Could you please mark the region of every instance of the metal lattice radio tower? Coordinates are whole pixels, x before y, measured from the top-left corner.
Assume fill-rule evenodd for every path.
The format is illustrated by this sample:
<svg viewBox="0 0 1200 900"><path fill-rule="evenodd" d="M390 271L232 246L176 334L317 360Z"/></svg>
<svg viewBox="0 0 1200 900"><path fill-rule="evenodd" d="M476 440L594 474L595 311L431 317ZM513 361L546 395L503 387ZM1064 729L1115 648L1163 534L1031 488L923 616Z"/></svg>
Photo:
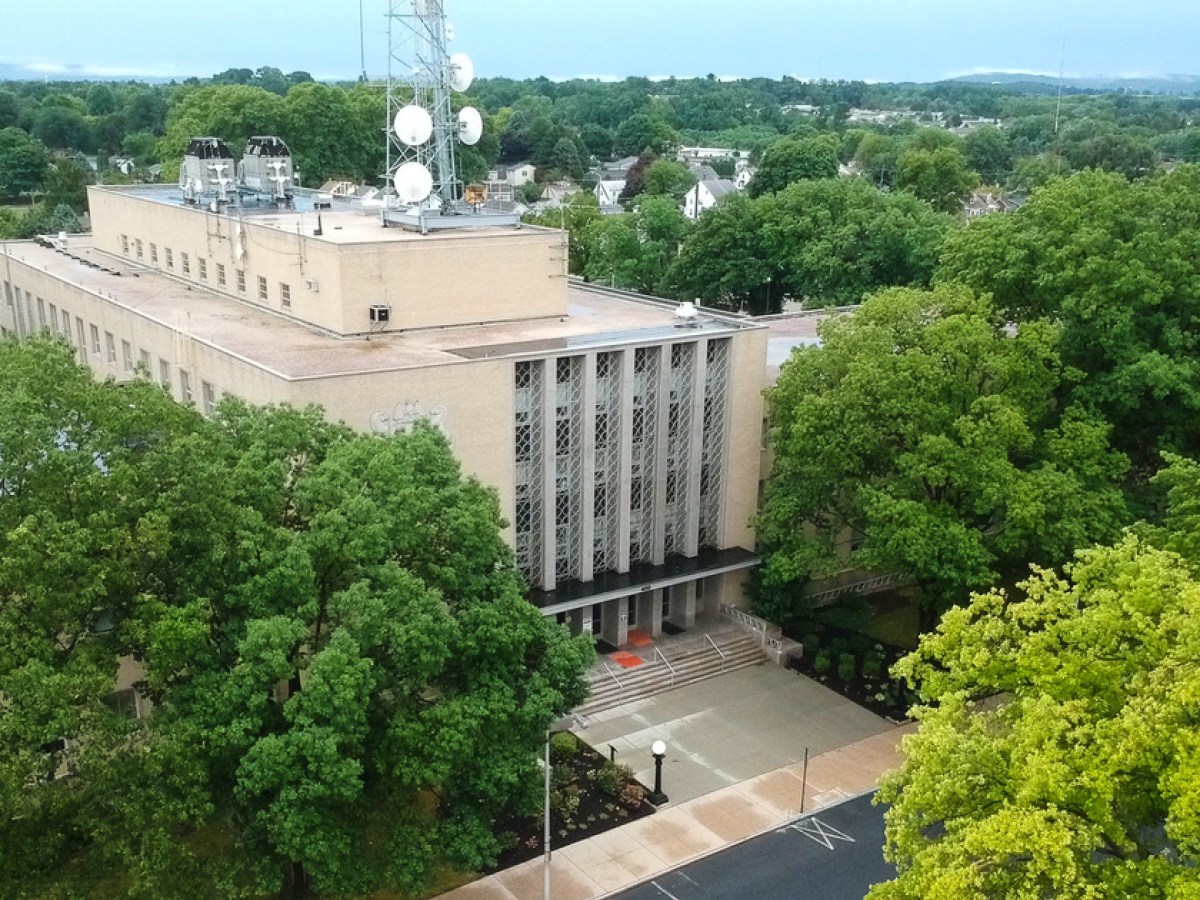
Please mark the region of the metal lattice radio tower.
<svg viewBox="0 0 1200 900"><path fill-rule="evenodd" d="M387 176L390 187L383 221L417 226L422 229L465 226L458 218L470 211L461 202L463 193L455 162L455 147L458 142L471 146L481 138L483 124L479 111L466 106L456 114L452 111L452 94L467 91L474 77L473 64L466 54L448 52L453 30L446 18L444 0L389 0L389 51L387 101L388 128Z"/></svg>

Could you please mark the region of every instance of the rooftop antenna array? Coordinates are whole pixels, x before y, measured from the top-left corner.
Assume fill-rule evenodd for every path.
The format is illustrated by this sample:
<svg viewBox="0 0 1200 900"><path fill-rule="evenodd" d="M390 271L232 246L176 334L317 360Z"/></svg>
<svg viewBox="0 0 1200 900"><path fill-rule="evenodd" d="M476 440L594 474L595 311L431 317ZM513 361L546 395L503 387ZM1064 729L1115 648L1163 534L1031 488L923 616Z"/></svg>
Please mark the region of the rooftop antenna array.
<svg viewBox="0 0 1200 900"><path fill-rule="evenodd" d="M448 52L455 32L446 18L444 0L389 0L389 54L387 96L388 129L387 178L391 188L383 210L383 223L417 228L424 233L432 229L478 226L482 224L519 224L519 217L512 213L500 214L464 202L455 164L455 148L458 142L471 146L480 139L483 129L482 115L473 107L464 107L456 116L452 109L452 94L466 92L474 78L474 67L467 54Z"/></svg>

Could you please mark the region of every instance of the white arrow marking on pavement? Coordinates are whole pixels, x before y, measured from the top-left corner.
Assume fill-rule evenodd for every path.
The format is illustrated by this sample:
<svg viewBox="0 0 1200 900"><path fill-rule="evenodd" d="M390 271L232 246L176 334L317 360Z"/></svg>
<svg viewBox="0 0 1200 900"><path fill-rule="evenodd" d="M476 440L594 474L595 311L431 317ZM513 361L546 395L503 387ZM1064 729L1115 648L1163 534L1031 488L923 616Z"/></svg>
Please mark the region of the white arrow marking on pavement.
<svg viewBox="0 0 1200 900"><path fill-rule="evenodd" d="M662 894L670 900L680 900L676 896L669 892L655 881L650 883Z"/></svg>

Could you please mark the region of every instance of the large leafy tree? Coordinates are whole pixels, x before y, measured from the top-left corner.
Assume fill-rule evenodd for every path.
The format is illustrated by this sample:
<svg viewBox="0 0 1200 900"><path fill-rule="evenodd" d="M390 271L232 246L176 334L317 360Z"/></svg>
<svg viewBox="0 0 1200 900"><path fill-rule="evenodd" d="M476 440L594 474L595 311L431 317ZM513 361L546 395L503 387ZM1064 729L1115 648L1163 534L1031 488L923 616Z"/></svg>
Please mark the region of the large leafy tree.
<svg viewBox="0 0 1200 900"><path fill-rule="evenodd" d="M776 289L817 307L860 303L866 294L887 286L927 286L935 270L938 250L954 224L949 217L935 213L906 193L885 194L861 179L825 179L795 183L772 197L763 198L760 215L763 240L772 263L783 279Z"/></svg>
<svg viewBox="0 0 1200 900"><path fill-rule="evenodd" d="M49 157L44 146L17 127L0 128L0 196L15 198L23 194L28 194L40 188L49 172Z"/></svg>
<svg viewBox="0 0 1200 900"><path fill-rule="evenodd" d="M1060 410L1056 397L1070 375L1059 361L1057 328L1046 322L1023 323L1013 334L988 302L959 287L927 292L897 288L872 297L854 315L831 319L821 327L822 346L797 349L767 396L775 461L757 523L766 554L759 604L771 619L787 620L804 611L802 589L808 578L854 567L901 574L919 585L924 626L931 626L939 612L1030 562L1062 562L1076 548L1113 535L1127 517L1115 480L1124 472L1125 458L1108 450L1107 425L1078 409Z"/></svg>
<svg viewBox="0 0 1200 900"><path fill-rule="evenodd" d="M925 636L916 652L897 665L898 672L919 688L922 704L914 710L921 729L904 741L905 765L884 779L879 798L893 804L887 815L887 856L898 866L899 878L872 889L870 900L949 900L964 897L1041 898L1047 896L1176 900L1200 893L1200 778L1200 737L1195 701L1200 689L1200 582L1182 557L1130 536L1113 546L1086 551L1061 574L1039 569L1015 591L985 593L946 614L936 633ZM1188 540L1196 541L1193 521Z"/></svg>
<svg viewBox="0 0 1200 900"><path fill-rule="evenodd" d="M466 869L481 866L499 850L491 823L501 811L528 804L545 727L582 697L581 672L591 648L547 622L524 600L492 492L462 476L442 435L427 426L393 438L356 435L323 422L317 411L259 410L226 401L214 422L176 405L150 383L98 384L70 361L70 348L37 342L0 349L0 649L0 843L3 893L40 888L87 892L96 872L118 872L129 893L147 896L259 895L282 886L353 895L383 885L418 886L439 858ZM152 704L146 717L131 722L107 707L118 666L138 665L140 693Z"/></svg>
<svg viewBox="0 0 1200 900"><path fill-rule="evenodd" d="M767 148L748 188L750 196L757 197L776 192L797 181L836 177L838 170L837 141L831 134L805 137L784 137Z"/></svg>
<svg viewBox="0 0 1200 900"><path fill-rule="evenodd" d="M1170 175L1131 183L1119 175L1091 172L1053 181L1034 194L1028 204L1013 215L982 218L948 241L938 278L990 292L1003 315L1020 322L1044 317L1062 325L1062 360L1087 376L1072 389L1075 399L1112 422L1114 441L1131 455L1143 473L1156 470L1159 447L1194 455L1200 448L1200 288L1200 169L1183 165Z"/></svg>
<svg viewBox="0 0 1200 900"><path fill-rule="evenodd" d="M961 212L964 203L971 191L979 182L979 175L968 168L965 156L957 147L948 146L932 150L916 149L907 150L899 157L896 182L897 186L925 201L938 210L947 213Z"/></svg>

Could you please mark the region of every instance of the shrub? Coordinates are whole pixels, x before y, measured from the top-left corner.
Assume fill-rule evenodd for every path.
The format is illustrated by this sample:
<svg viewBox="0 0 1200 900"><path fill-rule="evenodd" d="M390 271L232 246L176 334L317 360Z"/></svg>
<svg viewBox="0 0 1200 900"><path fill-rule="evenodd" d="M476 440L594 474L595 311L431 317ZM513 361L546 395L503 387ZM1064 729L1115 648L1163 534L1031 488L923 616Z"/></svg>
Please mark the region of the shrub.
<svg viewBox="0 0 1200 900"><path fill-rule="evenodd" d="M862 666L862 673L863 677L870 680L878 678L882 672L882 661L874 654L870 653L863 659Z"/></svg>
<svg viewBox="0 0 1200 900"><path fill-rule="evenodd" d="M841 654L838 658L837 672L839 677L844 681L850 681L855 677L858 667L857 660L853 654L848 652Z"/></svg>
<svg viewBox="0 0 1200 900"><path fill-rule="evenodd" d="M822 650L813 658L813 670L817 673L823 673L828 672L831 667L831 659L829 650Z"/></svg>
<svg viewBox="0 0 1200 900"><path fill-rule="evenodd" d="M618 802L623 806L629 809L634 810L639 809L643 802L645 794L644 790L640 785L633 782L628 782L621 787L617 795Z"/></svg>
<svg viewBox="0 0 1200 900"><path fill-rule="evenodd" d="M813 632L804 636L801 641L803 649L803 654L810 657L819 651L821 644L819 636Z"/></svg>
<svg viewBox="0 0 1200 900"><path fill-rule="evenodd" d="M556 765L568 762L578 753L578 741L572 733L564 731L555 733L550 737L550 753L552 764Z"/></svg>
<svg viewBox="0 0 1200 900"><path fill-rule="evenodd" d="M634 772L627 766L609 761L605 761L600 767L589 772L587 778L603 793L613 797L619 797L619 793L625 784L633 780Z"/></svg>
<svg viewBox="0 0 1200 900"><path fill-rule="evenodd" d="M577 813L580 803L580 797L578 788L572 784L551 791L551 808L553 812L558 814L561 819L568 820Z"/></svg>

